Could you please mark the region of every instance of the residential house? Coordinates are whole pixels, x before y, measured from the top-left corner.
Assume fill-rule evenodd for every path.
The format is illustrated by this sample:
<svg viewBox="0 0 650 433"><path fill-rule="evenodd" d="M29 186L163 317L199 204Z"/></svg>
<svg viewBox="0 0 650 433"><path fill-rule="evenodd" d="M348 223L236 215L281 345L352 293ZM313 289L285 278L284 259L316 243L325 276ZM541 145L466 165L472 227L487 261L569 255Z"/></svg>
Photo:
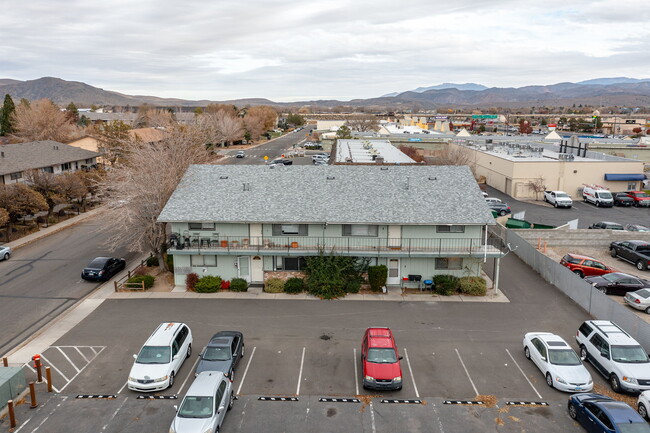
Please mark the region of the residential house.
<svg viewBox="0 0 650 433"><path fill-rule="evenodd" d="M0 146L0 176L2 184L10 184L24 181L24 173L29 170L36 169L55 174L66 172L72 172L96 165L99 153L68 145L50 140L10 144Z"/></svg>
<svg viewBox="0 0 650 433"><path fill-rule="evenodd" d="M503 255L494 241L486 239L487 227L495 222L469 168L464 166L321 166L192 165L188 170L159 216L157 221L171 223L170 253L174 259L175 285L184 287L186 274L218 275L225 279L240 277L254 283L261 283L270 276L287 278L305 269L305 257L324 253L369 258L372 264L385 264L389 270L388 284L398 284L410 275L419 275L425 280L436 274L479 275L485 258L499 258Z"/></svg>

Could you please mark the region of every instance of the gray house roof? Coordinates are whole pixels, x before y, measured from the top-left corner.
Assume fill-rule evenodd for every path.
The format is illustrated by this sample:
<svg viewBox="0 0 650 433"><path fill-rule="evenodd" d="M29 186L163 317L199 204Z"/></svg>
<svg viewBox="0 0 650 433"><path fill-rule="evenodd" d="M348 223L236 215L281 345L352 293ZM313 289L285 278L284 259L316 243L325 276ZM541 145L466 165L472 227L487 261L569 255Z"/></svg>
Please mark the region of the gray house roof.
<svg viewBox="0 0 650 433"><path fill-rule="evenodd" d="M468 167L462 166L282 166L222 165L192 165L187 171L157 220L164 222L290 223L375 224L422 225L445 224L494 224L494 219Z"/></svg>
<svg viewBox="0 0 650 433"><path fill-rule="evenodd" d="M10 144L0 146L0 175L7 174L56 165L64 163L94 158L101 154L94 152L50 140L45 141L37 141L24 143Z"/></svg>

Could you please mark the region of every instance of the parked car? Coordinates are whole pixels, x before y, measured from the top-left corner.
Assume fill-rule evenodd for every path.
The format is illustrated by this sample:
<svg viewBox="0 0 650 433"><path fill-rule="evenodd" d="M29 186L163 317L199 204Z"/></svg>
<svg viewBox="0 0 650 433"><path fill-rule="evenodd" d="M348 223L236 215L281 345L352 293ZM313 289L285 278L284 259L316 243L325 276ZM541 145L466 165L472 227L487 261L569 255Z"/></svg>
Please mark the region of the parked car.
<svg viewBox="0 0 650 433"><path fill-rule="evenodd" d="M599 207L601 206L606 207L613 207L613 197L611 192L598 185L590 185L584 187L582 194L584 202L592 203Z"/></svg>
<svg viewBox="0 0 650 433"><path fill-rule="evenodd" d="M598 290L607 295L620 295L624 296L627 292L634 291L644 288L650 288L650 281L643 279L621 272L615 272L597 276L585 277L584 279Z"/></svg>
<svg viewBox="0 0 650 433"><path fill-rule="evenodd" d="M279 158L281 159L275 159L267 163L267 165L292 165L293 163L293 161L289 159L285 159Z"/></svg>
<svg viewBox="0 0 650 433"><path fill-rule="evenodd" d="M631 292L626 292L624 299L625 303L635 309L644 311L648 314L650 314L650 289L644 289L646 288Z"/></svg>
<svg viewBox="0 0 650 433"><path fill-rule="evenodd" d="M245 156L245 152L242 150L238 150L236 154L236 158L244 158Z"/></svg>
<svg viewBox="0 0 650 433"><path fill-rule="evenodd" d="M12 254L12 249L8 246L0 246L0 258L3 260L7 260L9 259L11 254Z"/></svg>
<svg viewBox="0 0 650 433"><path fill-rule="evenodd" d="M648 413L648 409L650 408L650 391L643 391L639 396L637 402L637 410L640 415L647 420L650 420L650 417Z"/></svg>
<svg viewBox="0 0 650 433"><path fill-rule="evenodd" d="M240 360L244 354L244 344L243 333L236 331L222 331L213 335L208 344L199 355L199 361L196 369L195 376L205 371L218 371L223 372L225 376L234 381L235 370Z"/></svg>
<svg viewBox="0 0 650 433"><path fill-rule="evenodd" d="M81 278L85 280L98 281L106 281L122 270L125 269L126 263L125 259L121 258L105 257L97 257L90 262L82 271Z"/></svg>
<svg viewBox="0 0 650 433"><path fill-rule="evenodd" d="M573 203L571 197L566 193L562 191L544 191L544 201L554 205L554 207L564 207L571 208Z"/></svg>
<svg viewBox="0 0 650 433"><path fill-rule="evenodd" d="M627 240L629 241L613 242L610 243L610 255L613 257L618 257L635 265L639 271L647 269L650 262L650 243L639 240Z"/></svg>
<svg viewBox="0 0 650 433"><path fill-rule="evenodd" d="M608 273L617 272L616 270L606 265L602 262L590 257L571 253L567 253L560 261L560 264L568 268L573 272L582 278L586 276L594 276L603 275Z"/></svg>
<svg viewBox="0 0 650 433"><path fill-rule="evenodd" d="M367 329L364 335L362 343L361 354L363 369L363 387L369 389L375 389L382 390L391 389L398 390L402 388L402 372L400 364L401 356L399 356L396 344L392 333L390 329L386 327L373 327Z"/></svg>
<svg viewBox="0 0 650 433"><path fill-rule="evenodd" d="M488 207L499 215L502 216L512 213L511 209L509 205L505 203L488 203Z"/></svg>
<svg viewBox="0 0 650 433"><path fill-rule="evenodd" d="M142 392L151 392L163 390L173 385L175 377L185 360L191 355L192 343L192 334L190 329L185 323L166 322L160 324L147 340L137 355L133 355L135 360L129 374L127 385L130 390Z"/></svg>
<svg viewBox="0 0 650 433"><path fill-rule="evenodd" d="M314 149L318 150L322 149L322 145L320 143L312 142L307 142L302 146L306 149Z"/></svg>
<svg viewBox="0 0 650 433"><path fill-rule="evenodd" d="M488 204L497 203L502 203L502 200L498 198L494 197L485 197L485 199Z"/></svg>
<svg viewBox="0 0 650 433"><path fill-rule="evenodd" d="M548 386L565 392L583 392L592 391L593 383L591 376L580 359L570 346L560 337L551 333L543 332L533 332L525 334L523 341L524 353L527 359L531 360L544 375Z"/></svg>
<svg viewBox="0 0 650 433"><path fill-rule="evenodd" d="M635 392L650 390L650 360L644 348L626 332L613 322L605 320L587 320L581 325L576 334L576 341L580 349L580 355L583 360L588 360L608 381L613 391L618 392L626 391Z"/></svg>
<svg viewBox="0 0 650 433"><path fill-rule="evenodd" d="M603 229L620 230L624 230L624 228L621 224L613 222L605 221L602 221L594 223L592 225L587 228L592 229Z"/></svg>
<svg viewBox="0 0 650 433"><path fill-rule="evenodd" d="M220 372L204 372L195 378L178 408L169 430L170 433L208 433L218 432L225 418L226 413L234 406L234 397L233 384Z"/></svg>
<svg viewBox="0 0 650 433"><path fill-rule="evenodd" d="M613 193L613 198L615 207L616 206L621 206L628 207L633 205L634 203L634 199L633 199L625 192L616 192L618 193Z"/></svg>
<svg viewBox="0 0 650 433"><path fill-rule="evenodd" d="M627 404L603 395L594 393L583 393L569 396L568 411L570 417L575 420L590 433L632 433L650 433L650 427L645 421L640 414Z"/></svg>
<svg viewBox="0 0 650 433"><path fill-rule="evenodd" d="M650 228L647 227L642 225L632 224L628 224L625 226L625 230L628 231L648 232L650 232Z"/></svg>
<svg viewBox="0 0 650 433"><path fill-rule="evenodd" d="M650 196L646 193L643 191L627 191L628 196L632 198L634 202L634 205L638 207L649 207L650 205Z"/></svg>

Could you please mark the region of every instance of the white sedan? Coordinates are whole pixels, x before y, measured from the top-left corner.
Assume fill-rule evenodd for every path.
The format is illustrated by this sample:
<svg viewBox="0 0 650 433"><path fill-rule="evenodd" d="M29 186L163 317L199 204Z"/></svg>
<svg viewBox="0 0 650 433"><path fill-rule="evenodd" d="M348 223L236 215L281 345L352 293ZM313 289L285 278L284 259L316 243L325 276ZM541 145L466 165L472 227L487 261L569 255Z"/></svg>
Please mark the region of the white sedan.
<svg viewBox="0 0 650 433"><path fill-rule="evenodd" d="M632 292L627 292L624 298L626 304L630 306L635 309L644 311L648 314L650 314L650 289L642 289Z"/></svg>
<svg viewBox="0 0 650 433"><path fill-rule="evenodd" d="M572 348L560 337L551 333L541 332L531 332L524 335L523 343L525 356L533 362L545 376L548 385L561 391L572 392L587 392L592 390L593 382L590 374Z"/></svg>
<svg viewBox="0 0 650 433"><path fill-rule="evenodd" d="M640 415L645 419L650 420L648 413L648 409L650 408L650 391L643 391L639 396L637 404L637 409Z"/></svg>
<svg viewBox="0 0 650 433"><path fill-rule="evenodd" d="M4 260L8 260L12 252L11 248L7 246L0 246L0 259Z"/></svg>

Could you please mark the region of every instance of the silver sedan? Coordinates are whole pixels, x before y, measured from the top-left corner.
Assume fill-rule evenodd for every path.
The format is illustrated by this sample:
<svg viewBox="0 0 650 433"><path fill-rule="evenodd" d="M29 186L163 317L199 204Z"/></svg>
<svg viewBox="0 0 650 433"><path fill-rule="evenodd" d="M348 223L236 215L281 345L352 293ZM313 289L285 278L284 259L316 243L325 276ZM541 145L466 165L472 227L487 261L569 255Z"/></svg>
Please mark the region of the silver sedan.
<svg viewBox="0 0 650 433"><path fill-rule="evenodd" d="M650 289L642 289L632 292L627 292L624 298L625 302L630 306L638 310L644 311L648 314L650 314Z"/></svg>
<svg viewBox="0 0 650 433"><path fill-rule="evenodd" d="M3 260L7 260L9 259L12 252L11 248L7 246L0 246L0 258Z"/></svg>

